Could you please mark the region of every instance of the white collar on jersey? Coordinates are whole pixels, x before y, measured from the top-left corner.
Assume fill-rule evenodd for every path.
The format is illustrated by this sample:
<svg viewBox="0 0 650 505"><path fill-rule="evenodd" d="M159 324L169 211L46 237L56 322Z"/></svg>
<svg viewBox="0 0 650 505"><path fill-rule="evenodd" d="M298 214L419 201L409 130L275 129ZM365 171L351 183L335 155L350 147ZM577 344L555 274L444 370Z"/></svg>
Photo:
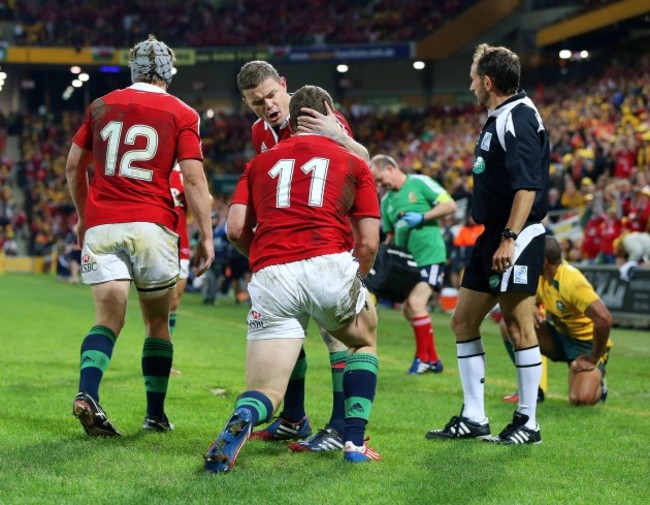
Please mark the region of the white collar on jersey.
<svg viewBox="0 0 650 505"><path fill-rule="evenodd" d="M287 117L283 123L278 127L279 130L287 128L289 125L289 118ZM273 130L274 132L274 127L270 125L267 121L263 121L265 126L265 129L268 130Z"/></svg>
<svg viewBox="0 0 650 505"><path fill-rule="evenodd" d="M165 90L158 86L151 84L142 82L138 82L132 84L128 89L133 89L138 91L142 91L160 93L167 93Z"/></svg>

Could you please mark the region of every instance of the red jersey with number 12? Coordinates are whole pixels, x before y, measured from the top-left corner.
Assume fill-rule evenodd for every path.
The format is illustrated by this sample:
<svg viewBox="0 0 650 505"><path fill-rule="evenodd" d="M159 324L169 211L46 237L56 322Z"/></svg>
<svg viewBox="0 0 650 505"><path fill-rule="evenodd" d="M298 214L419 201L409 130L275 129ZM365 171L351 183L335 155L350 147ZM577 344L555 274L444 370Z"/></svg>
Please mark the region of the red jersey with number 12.
<svg viewBox="0 0 650 505"><path fill-rule="evenodd" d="M114 91L96 100L89 106L83 123L72 140L78 146L93 153L94 174L85 208L85 220L87 228L103 224L143 221L157 223L174 230L177 222L177 215L174 209L169 183L170 173L176 160L193 159L203 160L199 132L199 116L192 108L160 88L149 84L137 83L128 88Z"/></svg>
<svg viewBox="0 0 650 505"><path fill-rule="evenodd" d="M248 199L233 196L232 203L246 204L255 211L257 226L250 253L251 269L255 272L266 266L286 263L323 255L349 251L352 240L348 217L362 217L380 218L379 205L374 180L366 161L342 147L331 139L318 135L296 135L283 141L272 149L256 156L247 168L248 180L248 192L243 191L238 195L249 194Z"/></svg>

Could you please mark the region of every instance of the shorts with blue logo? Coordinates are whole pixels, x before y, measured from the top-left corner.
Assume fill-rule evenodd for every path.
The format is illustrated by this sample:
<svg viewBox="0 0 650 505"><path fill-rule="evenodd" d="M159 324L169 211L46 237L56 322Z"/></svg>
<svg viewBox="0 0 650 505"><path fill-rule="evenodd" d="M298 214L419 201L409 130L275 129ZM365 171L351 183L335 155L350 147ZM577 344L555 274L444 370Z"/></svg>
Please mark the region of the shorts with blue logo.
<svg viewBox="0 0 650 505"><path fill-rule="evenodd" d="M515 242L514 265L502 273L492 270L492 257L500 245L502 229L488 228L480 235L476 243L463 275L461 286L475 291L489 293L497 296L502 293L514 291L522 291L535 295L544 260L545 232L544 226L539 223L533 223L523 228Z"/></svg>

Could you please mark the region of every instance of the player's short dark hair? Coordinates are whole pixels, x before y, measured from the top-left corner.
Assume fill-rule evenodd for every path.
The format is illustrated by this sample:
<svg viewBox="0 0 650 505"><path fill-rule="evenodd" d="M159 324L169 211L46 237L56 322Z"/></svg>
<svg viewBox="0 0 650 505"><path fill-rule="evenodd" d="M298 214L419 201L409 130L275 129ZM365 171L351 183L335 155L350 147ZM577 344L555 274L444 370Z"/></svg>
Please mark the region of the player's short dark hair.
<svg viewBox="0 0 650 505"><path fill-rule="evenodd" d="M237 76L237 85L240 92L255 88L270 77L279 82L281 78L275 67L266 61L255 60L247 63L242 66Z"/></svg>
<svg viewBox="0 0 650 505"><path fill-rule="evenodd" d="M517 92L519 88L521 70L520 61L518 55L508 48L501 46L492 46L484 43L477 46L474 54L473 61L477 63L476 67L478 75L482 77L487 76L491 78L496 89L502 93L513 94Z"/></svg>
<svg viewBox="0 0 650 505"><path fill-rule="evenodd" d="M558 241L552 236L547 235L545 239L544 256L547 260L547 261L553 265L559 265L562 260L562 252L561 247Z"/></svg>
<svg viewBox="0 0 650 505"><path fill-rule="evenodd" d="M305 85L296 91L291 97L289 108L289 120L292 131L297 130L297 123L299 116L303 114L300 109L306 107L313 109L323 114L328 114L325 105L325 101L334 110L333 100L327 91L317 86L309 85Z"/></svg>

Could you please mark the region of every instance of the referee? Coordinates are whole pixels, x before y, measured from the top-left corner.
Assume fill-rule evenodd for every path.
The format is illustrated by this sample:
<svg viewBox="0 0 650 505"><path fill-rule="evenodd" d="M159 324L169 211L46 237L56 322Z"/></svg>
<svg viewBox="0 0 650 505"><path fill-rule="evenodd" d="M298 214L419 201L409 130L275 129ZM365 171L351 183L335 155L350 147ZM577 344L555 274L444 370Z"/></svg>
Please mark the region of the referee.
<svg viewBox="0 0 650 505"><path fill-rule="evenodd" d="M518 55L506 48L480 44L475 51L470 71L471 89L480 104L488 108L489 114L476 144L473 169L474 187L471 212L476 223L485 225L485 231L478 239L463 276L456 309L451 321L451 327L456 337L458 366L463 389L463 409L442 429L429 431L425 437L432 439L478 438L501 444L535 444L541 442L541 434L536 419L537 393L541 375L541 356L534 326L534 297L543 263L545 228L540 222L547 212L547 201L550 154L548 133L534 104L519 87L521 64ZM496 303L500 305L509 336L515 351L519 402L511 423L496 436L492 437L484 405L485 353L480 334L480 324Z"/></svg>

